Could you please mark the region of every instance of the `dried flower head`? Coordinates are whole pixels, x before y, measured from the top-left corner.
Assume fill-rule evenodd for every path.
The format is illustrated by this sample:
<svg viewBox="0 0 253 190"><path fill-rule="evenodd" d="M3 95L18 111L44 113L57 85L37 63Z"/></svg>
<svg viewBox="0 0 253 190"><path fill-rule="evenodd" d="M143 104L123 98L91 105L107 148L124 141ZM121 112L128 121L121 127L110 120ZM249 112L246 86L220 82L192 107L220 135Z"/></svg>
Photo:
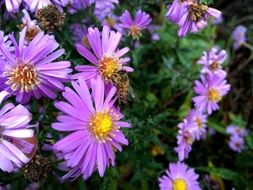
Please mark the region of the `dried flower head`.
<svg viewBox="0 0 253 190"><path fill-rule="evenodd" d="M32 160L23 167L23 171L24 175L25 178L31 181L40 181L47 177L47 176L50 172L51 174L52 168L51 162L47 159L49 158L42 157L41 155L35 155Z"/></svg>
<svg viewBox="0 0 253 190"><path fill-rule="evenodd" d="M43 28L48 32L52 32L56 30L61 30L61 29L64 24L65 14L58 10L56 6L52 5L48 5L48 6L38 10L36 13L36 16L39 22L39 25Z"/></svg>

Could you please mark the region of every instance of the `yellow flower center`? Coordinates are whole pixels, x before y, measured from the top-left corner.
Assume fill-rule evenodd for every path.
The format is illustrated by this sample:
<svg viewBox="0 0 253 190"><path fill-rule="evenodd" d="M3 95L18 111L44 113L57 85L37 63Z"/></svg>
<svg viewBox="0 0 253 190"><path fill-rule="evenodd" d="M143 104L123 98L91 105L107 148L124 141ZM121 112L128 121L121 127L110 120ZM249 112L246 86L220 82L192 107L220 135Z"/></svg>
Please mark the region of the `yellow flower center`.
<svg viewBox="0 0 253 190"><path fill-rule="evenodd" d="M207 92L207 97L208 101L215 102L219 102L222 98L222 97L219 92L218 90L214 89L209 89Z"/></svg>
<svg viewBox="0 0 253 190"><path fill-rule="evenodd" d="M96 138L99 142L104 142L110 138L109 136L113 128L113 122L112 118L108 113L104 112L100 113L96 113L95 116L94 114L90 121L90 127L91 131Z"/></svg>
<svg viewBox="0 0 253 190"><path fill-rule="evenodd" d="M203 122L198 116L195 120L195 122L196 122L198 127L201 128L203 127Z"/></svg>
<svg viewBox="0 0 253 190"><path fill-rule="evenodd" d="M173 182L173 190L187 190L187 186L185 181L182 179L175 179Z"/></svg>
<svg viewBox="0 0 253 190"><path fill-rule="evenodd" d="M130 29L129 34L132 35L133 38L139 38L137 37L141 36L141 32L140 28L134 25L130 26Z"/></svg>
<svg viewBox="0 0 253 190"><path fill-rule="evenodd" d="M108 17L106 20L109 26L112 27L114 26L116 22L115 21L113 18Z"/></svg>
<svg viewBox="0 0 253 190"><path fill-rule="evenodd" d="M11 85L10 86L13 91L20 89L21 92L28 92L32 90L37 86L40 84L39 78L37 72L37 70L31 65L25 64L21 64L19 65L11 70L12 71L7 71L2 74L5 76L7 76L8 80L6 82L7 85Z"/></svg>
<svg viewBox="0 0 253 190"><path fill-rule="evenodd" d="M82 39L82 43L85 47L89 47L89 42L87 36L85 35Z"/></svg>
<svg viewBox="0 0 253 190"><path fill-rule="evenodd" d="M215 71L219 69L220 63L217 61L214 62L210 65L208 67L211 71Z"/></svg>
<svg viewBox="0 0 253 190"><path fill-rule="evenodd" d="M101 60L99 62L99 71L100 73L103 77L106 82L110 81L111 79L112 81L113 76L115 76L118 72L120 69L119 59L113 56L103 56Z"/></svg>

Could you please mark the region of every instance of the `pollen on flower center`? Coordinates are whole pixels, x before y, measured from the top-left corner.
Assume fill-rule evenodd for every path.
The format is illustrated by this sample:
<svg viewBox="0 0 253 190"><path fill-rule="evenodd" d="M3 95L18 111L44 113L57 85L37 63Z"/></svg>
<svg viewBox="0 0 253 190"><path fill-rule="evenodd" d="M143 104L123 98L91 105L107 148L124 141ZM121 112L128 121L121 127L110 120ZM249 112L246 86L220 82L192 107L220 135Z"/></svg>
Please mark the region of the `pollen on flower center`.
<svg viewBox="0 0 253 190"><path fill-rule="evenodd" d="M196 122L198 127L201 128L203 127L203 122L198 116L195 120L195 122Z"/></svg>
<svg viewBox="0 0 253 190"><path fill-rule="evenodd" d="M218 91L219 90L213 89L208 89L207 93L207 97L208 101L215 102L219 102L222 98L222 97Z"/></svg>
<svg viewBox="0 0 253 190"><path fill-rule="evenodd" d="M115 21L113 18L108 17L106 20L109 26L112 27L114 26L116 22Z"/></svg>
<svg viewBox="0 0 253 190"><path fill-rule="evenodd" d="M183 137L185 142L187 142L187 144L191 145L192 144L194 140L191 134L187 131L186 131Z"/></svg>
<svg viewBox="0 0 253 190"><path fill-rule="evenodd" d="M97 113L91 118L90 123L90 127L91 131L96 138L99 142L104 142L110 138L109 136L113 128L113 122L112 118L108 113L104 112L100 113Z"/></svg>
<svg viewBox="0 0 253 190"><path fill-rule="evenodd" d="M242 147L241 146L241 143L239 142L235 142L235 146L238 148Z"/></svg>
<svg viewBox="0 0 253 190"><path fill-rule="evenodd" d="M182 179L175 179L173 182L173 190L187 190L186 182Z"/></svg>
<svg viewBox="0 0 253 190"><path fill-rule="evenodd" d="M210 65L209 64L208 68L213 71L215 71L219 69L220 65L221 64L217 61L215 61Z"/></svg>
<svg viewBox="0 0 253 190"><path fill-rule="evenodd" d="M10 86L13 91L20 89L21 92L28 92L31 90L32 90L40 83L37 71L32 65L24 64L20 64L16 67L14 67L11 71L7 71L3 73L3 75L8 77L7 78L6 84Z"/></svg>
<svg viewBox="0 0 253 190"><path fill-rule="evenodd" d="M201 20L205 14L208 8L206 5L194 3L193 5L192 3L190 10L189 15L190 13L190 18L192 21L197 22Z"/></svg>
<svg viewBox="0 0 253 190"><path fill-rule="evenodd" d="M87 47L89 46L89 42L87 36L85 36L87 35L83 36L82 40L82 44Z"/></svg>
<svg viewBox="0 0 253 190"><path fill-rule="evenodd" d="M107 82L111 80L113 76L115 76L120 69L119 59L113 56L103 56L101 60L99 62L99 71L100 73Z"/></svg>
<svg viewBox="0 0 253 190"><path fill-rule="evenodd" d="M135 38L139 37L141 35L141 31L140 28L134 25L133 25L129 27L131 28L130 29L129 34L133 36Z"/></svg>

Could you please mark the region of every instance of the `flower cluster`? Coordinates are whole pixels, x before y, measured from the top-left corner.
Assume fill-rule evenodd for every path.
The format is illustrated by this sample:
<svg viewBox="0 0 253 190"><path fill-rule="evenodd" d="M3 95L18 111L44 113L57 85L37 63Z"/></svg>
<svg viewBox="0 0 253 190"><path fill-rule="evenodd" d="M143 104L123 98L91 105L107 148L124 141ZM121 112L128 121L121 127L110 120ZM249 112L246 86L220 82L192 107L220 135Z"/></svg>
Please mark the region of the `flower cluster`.
<svg viewBox="0 0 253 190"><path fill-rule="evenodd" d="M197 0L174 0L172 4L168 6L168 11L166 15L169 21L175 23L179 26L178 35L179 36L184 36L191 32L195 33L202 29L208 25L208 19L211 17L218 18L221 16L221 12L213 8L208 7L208 6L203 4L199 4Z"/></svg>
<svg viewBox="0 0 253 190"><path fill-rule="evenodd" d="M177 138L177 145L178 145L175 149L178 154L179 161L182 161L188 157L192 145L195 140L199 140L205 138L207 125L206 124L208 115L219 108L218 104L224 96L229 92L230 86L225 79L226 75L226 71L222 70L221 65L225 60L227 55L224 50L219 51L217 48L213 48L209 51L203 53L203 55L197 63L203 65L201 72L200 80L195 81L195 85L194 90L197 96L192 99L194 103L195 108L189 112L187 117L178 126L179 130Z"/></svg>
<svg viewBox="0 0 253 190"><path fill-rule="evenodd" d="M9 12L17 12L20 6L24 4L22 23L19 27L20 31L17 39L12 32L6 36L1 30L0 37L0 61L1 65L0 72L0 89L3 93L16 97L16 101L22 104L29 104L33 98L38 99L45 97L55 100L57 96L57 92L61 92L65 100L55 103L55 106L60 112L56 122L52 124L52 128L61 132L69 132L68 136L60 135L61 139L51 147L59 159L64 160L64 167L69 171L62 179L75 178L81 175L86 180L96 169L102 177L107 167L115 164L115 153L122 150L122 145L127 145L128 141L125 137L121 129L131 127L130 123L122 121L124 117L120 111L118 99L123 97L120 87L126 78L127 73L134 69L126 65L131 59L125 56L129 50L129 47L118 48L122 37L121 28L116 22L117 18L112 12L119 0L102 1L98 0L74 1L64 0L35 0L21 0L17 2L11 1L5 1ZM1 139L7 148L3 148L2 152L7 154L8 159L0 157L4 162L1 168L5 171L11 171L29 161L26 154L30 154L31 147L28 142L13 138L33 138L33 131L26 129L31 118L29 112L20 105L16 108L10 104L1 112L8 121L12 123L11 115L19 114L21 125L18 120L11 127L18 127L17 132L5 127L5 123L1 125ZM61 57L65 51L56 40L52 33L62 26L65 15L61 12L63 6L69 6L68 11L72 13L92 5L95 7L94 14L104 25L102 31L95 27L86 27L84 18L82 24L76 23L71 26L72 35L77 51L93 65L77 65L74 69L78 72L72 76L71 61L64 61ZM150 16L146 13L139 10L134 21L130 18L131 22L128 27L134 27L139 37L142 29L146 28L151 21ZM19 150L12 145L7 144L10 137L12 143L25 145ZM64 86L66 82L71 82L72 88ZM27 11L34 13L31 17ZM127 88L123 94L129 93ZM10 146L14 149L9 151ZM110 29L115 28L117 32ZM121 17L124 23L124 16ZM123 100L127 100L124 95ZM8 111L8 116L4 115ZM28 114L30 118L25 118ZM34 16L38 19L33 20Z"/></svg>
<svg viewBox="0 0 253 190"><path fill-rule="evenodd" d="M232 150L239 153L245 148L244 145L244 138L248 133L246 129L233 125L229 125L228 127L227 125L226 133L230 135L229 146Z"/></svg>
<svg viewBox="0 0 253 190"><path fill-rule="evenodd" d="M195 85L194 90L198 96L194 97L193 100L195 106L194 109L190 110L186 118L178 125L177 146L174 150L177 152L179 161L182 161L175 164L170 164L169 169L166 173L168 174L159 179L160 183L160 189L200 189L198 182L196 181L198 177L191 168L190 172L186 172L187 168L185 164L181 162L188 158L190 151L191 151L193 142L197 140L204 139L206 135L207 131L207 118L211 113L219 108L218 103L228 92L230 88L225 79L227 73L221 68L221 64L225 61L227 55L225 51L221 49L221 51L216 48L212 48L209 52L204 52L202 57L196 62L202 65L201 73L200 77L202 81L195 81ZM190 181L189 178L193 178Z"/></svg>

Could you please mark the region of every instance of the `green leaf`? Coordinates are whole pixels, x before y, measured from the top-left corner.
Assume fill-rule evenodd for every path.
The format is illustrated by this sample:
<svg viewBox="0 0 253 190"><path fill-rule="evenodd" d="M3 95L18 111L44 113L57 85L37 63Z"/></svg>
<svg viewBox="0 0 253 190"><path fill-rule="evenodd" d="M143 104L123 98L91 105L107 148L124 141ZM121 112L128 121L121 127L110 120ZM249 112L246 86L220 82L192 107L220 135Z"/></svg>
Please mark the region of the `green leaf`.
<svg viewBox="0 0 253 190"><path fill-rule="evenodd" d="M218 121L212 118L209 118L208 121L208 127L215 129L216 131L222 134L226 134L226 132L225 127L221 125Z"/></svg>
<svg viewBox="0 0 253 190"><path fill-rule="evenodd" d="M207 172L222 178L222 179L231 180L235 180L237 177L238 175L239 174L231 170L225 168L221 168L207 167L197 167L196 170Z"/></svg>

